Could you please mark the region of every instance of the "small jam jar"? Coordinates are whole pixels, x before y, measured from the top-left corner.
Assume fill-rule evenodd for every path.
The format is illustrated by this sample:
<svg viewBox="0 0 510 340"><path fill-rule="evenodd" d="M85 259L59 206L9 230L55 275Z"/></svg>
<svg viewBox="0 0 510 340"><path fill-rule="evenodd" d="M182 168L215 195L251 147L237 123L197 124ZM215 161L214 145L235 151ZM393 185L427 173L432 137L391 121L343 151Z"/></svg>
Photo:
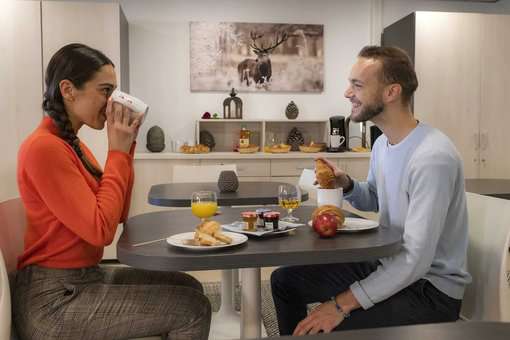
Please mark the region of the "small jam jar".
<svg viewBox="0 0 510 340"><path fill-rule="evenodd" d="M271 210L267 208L260 208L256 209L257 218L257 222L256 223L258 228L265 228L264 215L264 213L270 212Z"/></svg>
<svg viewBox="0 0 510 340"><path fill-rule="evenodd" d="M266 230L277 231L278 229L278 224L280 213L275 211L272 211L264 213L263 217L264 217L265 228Z"/></svg>
<svg viewBox="0 0 510 340"><path fill-rule="evenodd" d="M251 231L256 231L256 227L255 223L257 220L257 216L256 212L251 211L241 212L241 216L245 224L244 230Z"/></svg>

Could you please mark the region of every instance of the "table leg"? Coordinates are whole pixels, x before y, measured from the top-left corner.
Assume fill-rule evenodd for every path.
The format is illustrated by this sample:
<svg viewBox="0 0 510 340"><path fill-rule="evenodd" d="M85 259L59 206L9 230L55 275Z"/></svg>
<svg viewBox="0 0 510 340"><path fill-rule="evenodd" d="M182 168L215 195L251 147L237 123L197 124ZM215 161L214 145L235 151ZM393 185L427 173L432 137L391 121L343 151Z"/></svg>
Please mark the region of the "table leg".
<svg viewBox="0 0 510 340"><path fill-rule="evenodd" d="M233 283L233 270L222 270L221 295L221 303L218 315L225 317L231 318L231 317L239 319L239 313L235 310L234 301L235 286Z"/></svg>
<svg viewBox="0 0 510 340"><path fill-rule="evenodd" d="M221 303L219 311L213 314L210 335L210 339L220 340L233 339L238 338L240 333L240 314L235 310L234 301L235 284L233 285L233 270L222 270L221 291Z"/></svg>
<svg viewBox="0 0 510 340"><path fill-rule="evenodd" d="M241 339L257 338L261 338L261 272L260 268L242 268L241 273L242 286L241 295Z"/></svg>
<svg viewBox="0 0 510 340"><path fill-rule="evenodd" d="M240 282L239 281L239 269L232 269L232 278L233 292L235 293L236 290ZM232 297L232 303L234 306L235 308L235 294L233 294Z"/></svg>

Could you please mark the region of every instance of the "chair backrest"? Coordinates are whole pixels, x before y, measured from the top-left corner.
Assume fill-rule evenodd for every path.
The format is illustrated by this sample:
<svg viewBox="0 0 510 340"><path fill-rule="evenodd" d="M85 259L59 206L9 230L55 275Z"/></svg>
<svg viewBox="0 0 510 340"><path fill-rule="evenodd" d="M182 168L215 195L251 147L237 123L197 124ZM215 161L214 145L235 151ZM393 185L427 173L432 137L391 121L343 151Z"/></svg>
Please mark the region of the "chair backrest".
<svg viewBox="0 0 510 340"><path fill-rule="evenodd" d="M302 204L304 205L317 205L317 186L314 185L316 178L314 169L303 169L303 170L298 181L298 185L300 189L308 192L309 199Z"/></svg>
<svg viewBox="0 0 510 340"><path fill-rule="evenodd" d="M11 298L8 274L16 270L17 258L23 251L23 241L26 224L25 212L21 200L17 198L0 203L0 339L10 339L11 327Z"/></svg>
<svg viewBox="0 0 510 340"><path fill-rule="evenodd" d="M229 170L237 172L236 164L224 164L220 165L173 165L172 182L175 183L194 183L217 182L219 175L222 171Z"/></svg>
<svg viewBox="0 0 510 340"><path fill-rule="evenodd" d="M467 193L467 202L469 221L468 271L473 277L473 281L466 289L462 305L461 316L471 320L496 321L510 321L510 288L507 277L510 235L510 201L471 193Z"/></svg>

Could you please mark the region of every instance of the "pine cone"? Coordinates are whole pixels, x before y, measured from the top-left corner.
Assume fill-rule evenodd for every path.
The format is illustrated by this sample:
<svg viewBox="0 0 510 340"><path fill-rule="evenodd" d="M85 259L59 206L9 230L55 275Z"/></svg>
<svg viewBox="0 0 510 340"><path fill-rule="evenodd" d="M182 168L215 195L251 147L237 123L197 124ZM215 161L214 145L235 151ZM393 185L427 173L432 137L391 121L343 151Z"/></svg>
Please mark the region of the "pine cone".
<svg viewBox="0 0 510 340"><path fill-rule="evenodd" d="M296 119L299 113L299 110L295 103L292 100L288 105L286 109L286 117L289 119Z"/></svg>
<svg viewBox="0 0 510 340"><path fill-rule="evenodd" d="M290 131L290 132L287 139L287 144L292 146L291 147L291 151L299 151L299 146L304 144L304 138L301 132L295 127Z"/></svg>

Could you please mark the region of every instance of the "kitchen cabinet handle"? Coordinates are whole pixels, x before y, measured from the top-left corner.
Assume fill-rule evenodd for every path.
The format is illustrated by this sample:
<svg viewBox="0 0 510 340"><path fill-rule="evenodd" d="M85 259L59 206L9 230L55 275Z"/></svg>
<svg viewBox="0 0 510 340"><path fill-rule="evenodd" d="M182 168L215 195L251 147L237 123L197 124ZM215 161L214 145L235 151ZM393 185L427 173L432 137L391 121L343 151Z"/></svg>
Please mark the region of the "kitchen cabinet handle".
<svg viewBox="0 0 510 340"><path fill-rule="evenodd" d="M473 135L474 147L475 151L478 151L480 148L480 134L478 133L474 133Z"/></svg>
<svg viewBox="0 0 510 340"><path fill-rule="evenodd" d="M481 150L486 150L488 146L489 141L488 136L488 132L486 131L481 134L480 142L481 144Z"/></svg>

